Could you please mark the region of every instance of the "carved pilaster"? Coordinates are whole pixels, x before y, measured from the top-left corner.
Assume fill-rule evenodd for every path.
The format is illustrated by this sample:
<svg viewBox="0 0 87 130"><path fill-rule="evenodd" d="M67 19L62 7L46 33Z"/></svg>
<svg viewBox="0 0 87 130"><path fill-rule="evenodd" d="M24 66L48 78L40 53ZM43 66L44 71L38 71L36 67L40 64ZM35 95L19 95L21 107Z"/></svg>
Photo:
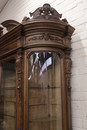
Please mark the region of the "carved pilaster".
<svg viewBox="0 0 87 130"><path fill-rule="evenodd" d="M66 54L65 62L65 66L66 78L66 84L68 92L68 95L70 95L70 88L71 90L70 84L71 70L72 62L70 58L70 51L67 51Z"/></svg>
<svg viewBox="0 0 87 130"><path fill-rule="evenodd" d="M23 78L23 57L22 50L20 48L17 53L16 64L16 68L17 72L16 70L17 74L17 90L19 98L20 103L22 99L21 100L22 96L22 92Z"/></svg>
<svg viewBox="0 0 87 130"><path fill-rule="evenodd" d="M23 54L22 49L20 49L17 51L16 64L16 85L17 89L16 87L17 99L17 130L22 130L23 125L22 127L23 123Z"/></svg>
<svg viewBox="0 0 87 130"><path fill-rule="evenodd" d="M66 80L66 84L67 96L67 104L68 118L67 116L68 120L68 130L72 130L72 126L71 123L72 125L71 121L72 123L71 118L71 87L70 82L71 74L71 70L72 62L70 58L70 51L66 51L65 64L65 74L66 78L65 76Z"/></svg>

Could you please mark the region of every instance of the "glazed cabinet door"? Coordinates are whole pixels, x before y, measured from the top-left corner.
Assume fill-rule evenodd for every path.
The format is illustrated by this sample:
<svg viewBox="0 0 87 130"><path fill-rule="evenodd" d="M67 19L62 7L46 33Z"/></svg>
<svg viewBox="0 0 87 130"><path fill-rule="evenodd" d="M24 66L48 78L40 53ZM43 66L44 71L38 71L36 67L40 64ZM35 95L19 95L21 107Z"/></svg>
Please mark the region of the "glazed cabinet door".
<svg viewBox="0 0 87 130"><path fill-rule="evenodd" d="M0 130L16 130L16 67L15 60L10 60L0 63Z"/></svg>
<svg viewBox="0 0 87 130"><path fill-rule="evenodd" d="M25 124L24 130L26 129L29 130L63 130L63 124L64 126L63 116L63 112L62 95L62 90L63 92L61 78L62 73L61 68L61 61L60 57L57 53L49 51L34 51L36 52L29 53L26 58L25 65L26 66L25 69L26 75L24 80L25 82L25 86L27 86L24 91L25 99L25 104L27 100L27 105L25 105L25 121L24 125ZM66 128L64 129L65 130Z"/></svg>

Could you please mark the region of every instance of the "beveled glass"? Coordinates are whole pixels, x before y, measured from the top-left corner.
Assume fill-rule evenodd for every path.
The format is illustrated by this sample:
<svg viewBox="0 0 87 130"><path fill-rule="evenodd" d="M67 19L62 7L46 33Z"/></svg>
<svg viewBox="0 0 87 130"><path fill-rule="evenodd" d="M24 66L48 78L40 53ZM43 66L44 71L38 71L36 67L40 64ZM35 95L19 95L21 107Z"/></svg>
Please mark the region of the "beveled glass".
<svg viewBox="0 0 87 130"><path fill-rule="evenodd" d="M0 100L1 98L0 103L0 130L16 130L16 126L15 128L16 124L16 70L15 61L13 60L9 60L11 61L8 61L2 64L1 82L0 93Z"/></svg>
<svg viewBox="0 0 87 130"><path fill-rule="evenodd" d="M60 59L58 55L56 53L52 52L34 52L28 59L28 127L29 125L28 130L62 130L62 114L61 97L61 76Z"/></svg>

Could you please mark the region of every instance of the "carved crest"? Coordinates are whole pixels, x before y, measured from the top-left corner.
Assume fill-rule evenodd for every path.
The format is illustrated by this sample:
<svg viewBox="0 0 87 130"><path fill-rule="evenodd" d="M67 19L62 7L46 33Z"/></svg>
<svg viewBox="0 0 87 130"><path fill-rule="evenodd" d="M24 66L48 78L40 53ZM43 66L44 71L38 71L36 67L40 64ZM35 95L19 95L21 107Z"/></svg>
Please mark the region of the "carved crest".
<svg viewBox="0 0 87 130"><path fill-rule="evenodd" d="M38 8L32 13L30 11L29 15L30 13L30 17L32 17L32 19L48 19L53 20L51 19L59 20L62 16L62 14L60 14L53 8L48 4L44 4L43 6ZM26 22L30 20L29 17L24 17L24 20L23 18L22 22Z"/></svg>
<svg viewBox="0 0 87 130"><path fill-rule="evenodd" d="M55 18L56 19L60 19L62 15L60 14L53 8L48 4L44 4L43 7L41 7L37 9L32 13L30 13L30 16L33 16L34 19L37 18L41 17L46 19L50 19Z"/></svg>

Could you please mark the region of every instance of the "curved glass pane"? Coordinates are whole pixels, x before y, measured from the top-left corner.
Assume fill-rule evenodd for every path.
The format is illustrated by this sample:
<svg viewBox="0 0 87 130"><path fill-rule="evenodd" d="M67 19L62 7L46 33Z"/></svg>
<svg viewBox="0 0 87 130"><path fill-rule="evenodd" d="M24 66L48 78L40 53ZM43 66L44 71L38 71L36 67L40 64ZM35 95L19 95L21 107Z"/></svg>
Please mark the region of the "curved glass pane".
<svg viewBox="0 0 87 130"><path fill-rule="evenodd" d="M16 130L16 126L15 128L16 124L16 68L15 61L13 60L6 62L2 64L2 71L1 80L0 96L0 130Z"/></svg>
<svg viewBox="0 0 87 130"><path fill-rule="evenodd" d="M61 84L60 67L60 59L58 55L56 53L52 52L35 52L29 57L28 62L28 105L28 113L29 111L28 119L28 123L29 127L28 130L62 130L62 118L61 101Z"/></svg>

